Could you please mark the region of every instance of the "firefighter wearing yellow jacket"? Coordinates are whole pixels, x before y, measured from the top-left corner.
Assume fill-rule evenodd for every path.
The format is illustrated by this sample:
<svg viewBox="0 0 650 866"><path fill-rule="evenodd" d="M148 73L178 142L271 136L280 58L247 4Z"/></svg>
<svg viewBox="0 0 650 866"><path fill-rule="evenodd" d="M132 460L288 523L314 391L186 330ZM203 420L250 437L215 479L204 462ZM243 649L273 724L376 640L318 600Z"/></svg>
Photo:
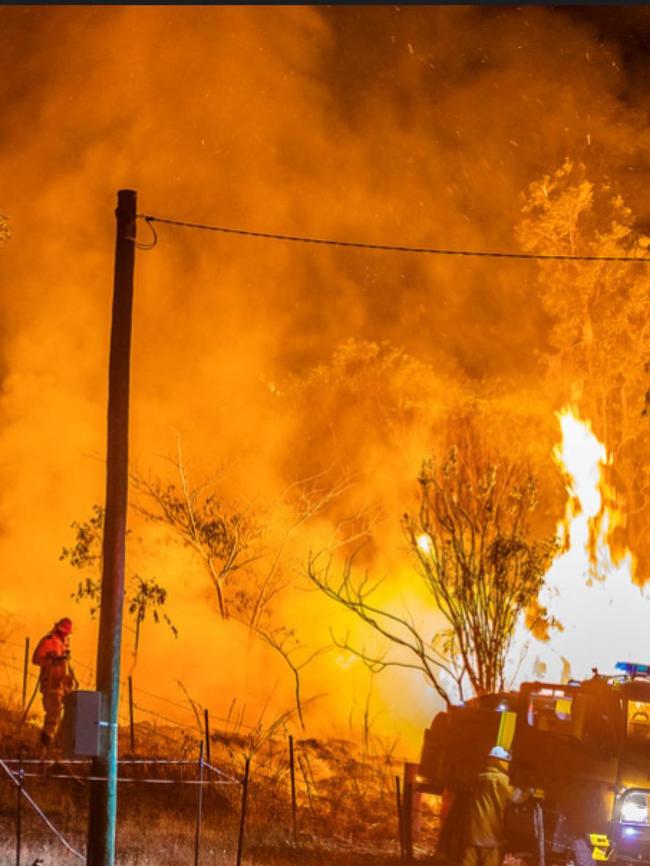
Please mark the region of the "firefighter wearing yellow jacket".
<svg viewBox="0 0 650 866"><path fill-rule="evenodd" d="M72 621L68 618L64 618L55 623L51 631L41 639L33 654L32 662L40 667L39 685L42 697L45 717L41 738L42 745L48 748L56 734L61 720L64 696L76 688L78 684L70 663L69 635L72 631Z"/></svg>
<svg viewBox="0 0 650 866"><path fill-rule="evenodd" d="M460 866L501 866L503 855L502 844L504 815L507 802L520 803L529 796L529 792L514 788L510 785L508 771L511 758L510 753L500 746L495 746L489 753L486 769L480 773L468 805L466 821L465 844Z"/></svg>

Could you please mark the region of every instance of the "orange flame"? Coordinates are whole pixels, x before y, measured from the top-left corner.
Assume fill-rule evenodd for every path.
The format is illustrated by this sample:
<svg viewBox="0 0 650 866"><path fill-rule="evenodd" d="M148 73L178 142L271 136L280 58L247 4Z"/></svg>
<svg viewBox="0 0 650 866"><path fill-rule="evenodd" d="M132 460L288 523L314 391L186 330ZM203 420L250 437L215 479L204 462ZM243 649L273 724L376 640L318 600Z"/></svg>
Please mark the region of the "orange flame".
<svg viewBox="0 0 650 866"><path fill-rule="evenodd" d="M629 548L617 553L611 547L612 532L624 525L624 514L616 505L614 488L605 480L603 469L613 461L592 430L590 423L581 419L574 408L566 408L557 414L563 438L552 454L565 479L568 498L564 518L558 523L557 534L564 551L554 561L546 576L539 602L559 623L562 628L552 632L550 641L543 643L525 634L523 621L513 642L512 662L514 670L527 649L537 656L531 670L526 671L524 663L520 676L559 681L571 676L584 677L595 667L605 672L611 672L617 659L643 661L650 656L647 634L647 624L650 613L649 599L634 583L634 558Z"/></svg>
<svg viewBox="0 0 650 866"><path fill-rule="evenodd" d="M569 495L564 520L558 524L557 534L560 541L578 561L575 565L586 566L589 576L605 581L614 569L623 569L631 581L633 574L633 557L628 549L617 557L611 549L609 541L614 530L625 524L624 516L616 505L614 489L604 480L602 467L612 463L605 448L592 431L589 422L580 420L575 410L568 408L558 414L562 435L562 442L554 449L553 454L556 463L567 479L567 491Z"/></svg>

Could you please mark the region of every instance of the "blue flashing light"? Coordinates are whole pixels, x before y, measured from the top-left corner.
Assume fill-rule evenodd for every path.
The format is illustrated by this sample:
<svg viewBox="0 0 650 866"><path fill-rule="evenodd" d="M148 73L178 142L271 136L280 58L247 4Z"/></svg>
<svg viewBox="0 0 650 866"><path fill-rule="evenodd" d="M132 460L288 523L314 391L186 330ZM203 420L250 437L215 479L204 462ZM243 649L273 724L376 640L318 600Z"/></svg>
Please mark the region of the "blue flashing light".
<svg viewBox="0 0 650 866"><path fill-rule="evenodd" d="M615 670L620 671L628 676L633 677L641 674L650 675L650 665L619 661L615 665Z"/></svg>
<svg viewBox="0 0 650 866"><path fill-rule="evenodd" d="M634 828L630 827L627 827L623 829L623 835L626 837L630 837L634 836L638 834L638 830Z"/></svg>

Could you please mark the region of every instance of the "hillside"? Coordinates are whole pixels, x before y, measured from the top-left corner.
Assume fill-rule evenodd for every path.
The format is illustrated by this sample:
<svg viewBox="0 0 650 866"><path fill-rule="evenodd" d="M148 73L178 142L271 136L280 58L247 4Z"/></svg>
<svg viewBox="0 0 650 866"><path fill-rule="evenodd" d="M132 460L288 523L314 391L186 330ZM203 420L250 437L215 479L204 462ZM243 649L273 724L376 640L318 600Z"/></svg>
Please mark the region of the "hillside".
<svg viewBox="0 0 650 866"><path fill-rule="evenodd" d="M287 866L291 864L356 866L392 864L399 862L395 777L402 774L401 762L370 738L365 750L346 740L297 739L295 743L296 835L292 830L291 788L288 737L281 727L266 732L260 728L247 731L214 731L210 741L211 765L204 772L200 849L202 862L224 866L236 863L244 769L247 757L250 763L243 863L264 866ZM122 866L194 863L198 798L198 735L193 738L173 727L143 722L135 726L136 751L131 754L128 729L120 729L121 753L118 817L118 863ZM72 848L84 852L90 769L88 762L69 763L56 760L60 753L54 752L48 764L38 763L38 726L30 719L21 727L19 713L8 706L0 706L2 757L15 772L21 758L25 789ZM24 798L21 814L22 864L32 864L40 857L43 866L65 866L79 862ZM3 770L0 788L0 866L16 863L16 788ZM437 800L424 804L424 825L418 848L425 860L435 837Z"/></svg>

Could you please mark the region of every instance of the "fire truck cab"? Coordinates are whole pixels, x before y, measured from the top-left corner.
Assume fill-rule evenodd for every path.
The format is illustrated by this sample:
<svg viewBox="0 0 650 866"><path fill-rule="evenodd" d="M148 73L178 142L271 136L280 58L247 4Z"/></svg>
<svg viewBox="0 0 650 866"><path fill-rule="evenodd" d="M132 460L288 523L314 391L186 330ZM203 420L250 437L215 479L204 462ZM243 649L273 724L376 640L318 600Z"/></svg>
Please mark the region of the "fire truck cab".
<svg viewBox="0 0 650 866"><path fill-rule="evenodd" d="M462 794L470 791L491 747L500 744L512 752L510 778L513 785L534 791L527 804L510 808L505 820L506 850L524 859L541 864L574 862L578 866L589 866L595 861L650 863L650 666L619 662L618 675L607 677L594 672L592 679L564 684L524 683L518 692L484 696L438 714L425 734L421 758L409 793L421 792Z"/></svg>

